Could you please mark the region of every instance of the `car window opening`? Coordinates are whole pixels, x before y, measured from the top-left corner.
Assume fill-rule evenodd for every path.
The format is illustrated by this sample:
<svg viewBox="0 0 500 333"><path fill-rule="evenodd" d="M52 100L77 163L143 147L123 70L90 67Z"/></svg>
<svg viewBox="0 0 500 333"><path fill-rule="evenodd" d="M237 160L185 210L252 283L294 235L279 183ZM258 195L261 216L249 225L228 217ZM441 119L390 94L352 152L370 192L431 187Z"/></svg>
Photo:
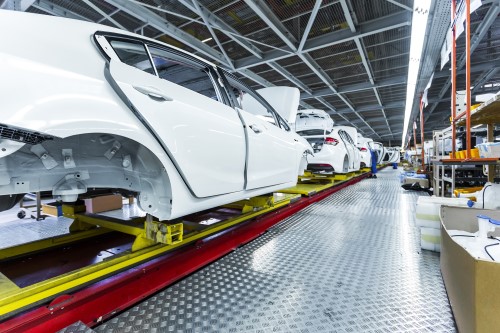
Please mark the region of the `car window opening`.
<svg viewBox="0 0 500 333"><path fill-rule="evenodd" d="M121 61L126 64L134 67L144 71L151 74L155 74L151 63L148 55L145 48L144 44L137 42L126 41L116 40L111 40L110 44Z"/></svg>
<svg viewBox="0 0 500 333"><path fill-rule="evenodd" d="M149 47L150 52L159 77L168 81L174 83L191 90L218 101L219 97L215 89L213 80L207 69L193 66L171 58L167 51L153 47Z"/></svg>

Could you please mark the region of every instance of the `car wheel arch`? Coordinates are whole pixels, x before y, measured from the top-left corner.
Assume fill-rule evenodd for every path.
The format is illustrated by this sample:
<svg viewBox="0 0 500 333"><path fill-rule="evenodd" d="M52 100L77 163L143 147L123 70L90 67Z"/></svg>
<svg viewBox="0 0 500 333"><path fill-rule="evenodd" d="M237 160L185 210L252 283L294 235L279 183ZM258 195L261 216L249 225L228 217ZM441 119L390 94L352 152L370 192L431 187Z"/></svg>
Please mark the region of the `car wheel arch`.
<svg viewBox="0 0 500 333"><path fill-rule="evenodd" d="M137 193L138 203L141 209L160 219L168 219L171 213L173 200L172 169L165 160L169 156L159 155L154 152L155 148L148 145L146 140L124 136L119 131L93 132L81 131L77 134L61 137L57 137L52 140L46 141L40 145L54 161L55 166L48 169L33 152L33 146L26 145L19 150L7 156L7 163L13 165L26 163L26 169L9 170L9 178L14 179L26 179L26 183L34 186L28 191L52 191L57 197L61 192L57 192L60 187L64 188L65 182L69 175L85 175L77 181L85 186L85 193L94 188L106 188ZM22 193L12 181L0 187L0 194L10 189L11 193ZM58 131L47 131L53 133Z"/></svg>

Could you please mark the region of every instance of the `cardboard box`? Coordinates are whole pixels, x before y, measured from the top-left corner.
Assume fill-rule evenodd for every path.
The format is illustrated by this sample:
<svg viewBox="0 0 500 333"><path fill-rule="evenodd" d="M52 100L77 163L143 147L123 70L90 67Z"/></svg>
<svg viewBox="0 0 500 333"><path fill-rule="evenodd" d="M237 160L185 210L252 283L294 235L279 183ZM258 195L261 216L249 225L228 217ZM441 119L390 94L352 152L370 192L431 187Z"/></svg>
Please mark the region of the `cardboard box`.
<svg viewBox="0 0 500 333"><path fill-rule="evenodd" d="M441 206L441 271L457 326L460 332L500 332L500 262L495 262L477 259L473 257L448 234L447 230L463 230L469 232L474 232L478 231L477 215L483 214L495 219L500 219L500 210L482 210L468 208ZM500 229L492 234L500 238Z"/></svg>
<svg viewBox="0 0 500 333"><path fill-rule="evenodd" d="M50 203L42 204L42 213L46 215L56 216L57 217L62 216L62 204L58 202L52 202Z"/></svg>
<svg viewBox="0 0 500 333"><path fill-rule="evenodd" d="M121 209L122 207L122 196L119 194L113 194L109 195L106 195L88 198L83 199L85 203L86 208L86 212L91 213L98 213L112 210Z"/></svg>

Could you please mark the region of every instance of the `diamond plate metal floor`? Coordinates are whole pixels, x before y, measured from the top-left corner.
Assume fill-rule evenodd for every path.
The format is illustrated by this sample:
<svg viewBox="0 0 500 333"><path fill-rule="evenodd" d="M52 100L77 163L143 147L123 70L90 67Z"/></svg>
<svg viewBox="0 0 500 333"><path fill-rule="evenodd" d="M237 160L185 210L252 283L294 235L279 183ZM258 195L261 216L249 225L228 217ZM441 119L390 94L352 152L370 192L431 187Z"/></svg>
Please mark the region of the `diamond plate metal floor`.
<svg viewBox="0 0 500 333"><path fill-rule="evenodd" d="M416 199L420 193L403 191L400 187L398 176L400 171L387 168L378 173L378 179L368 179L342 190L288 218L257 239L94 329L97 332L447 332L455 332L454 322L440 273L439 255L419 249L419 232L414 220Z"/></svg>

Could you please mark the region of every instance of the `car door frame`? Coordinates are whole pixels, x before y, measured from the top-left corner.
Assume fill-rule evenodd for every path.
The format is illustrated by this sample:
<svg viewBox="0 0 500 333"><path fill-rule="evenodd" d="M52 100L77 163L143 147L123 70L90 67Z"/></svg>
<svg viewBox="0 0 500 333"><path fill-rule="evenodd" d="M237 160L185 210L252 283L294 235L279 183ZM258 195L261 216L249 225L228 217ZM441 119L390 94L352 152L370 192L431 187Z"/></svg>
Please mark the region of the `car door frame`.
<svg viewBox="0 0 500 333"><path fill-rule="evenodd" d="M153 46L161 49L165 49L179 57L185 62L189 62L194 66L208 68L212 79L216 78L221 79L220 73L216 70L218 67L167 45L149 39L118 33L98 30L94 33L93 37L96 45L106 59L108 68L105 72L106 79L109 83L120 96L132 112L148 131L166 154L172 163L189 191L194 197L198 197L187 180L185 175L173 156L169 149L150 124L146 121L128 98L117 85L114 81L109 71L109 65L111 60L117 61L123 63L114 50L107 38L119 39L134 42L139 42L143 44L153 67L155 74L151 74L161 79L158 75L154 62L149 51L149 46ZM238 116L241 122L242 127L244 127L244 123L239 114L233 107L226 89L219 84L213 84L215 90L218 96L221 100L219 102L231 108ZM245 155L248 159L248 139L245 135L246 149ZM244 174L244 184L246 184L246 168ZM240 190L244 191L245 187Z"/></svg>
<svg viewBox="0 0 500 333"><path fill-rule="evenodd" d="M233 108L237 110L245 127L245 132L247 136L247 157L245 167L245 189L248 189L249 158L251 147L250 148L251 139L248 134L248 130L246 122L241 112L245 112L251 115L251 113L241 108L232 89L230 89L231 85L228 79L228 77L246 89L252 92L253 96L251 96L259 101L264 106L274 119L274 124L270 124L270 126L274 126L283 131L287 132L291 132L291 128L279 113L268 103L266 99L253 89L247 85L235 76L221 68L217 67L223 82L223 87L229 97L229 101L231 102ZM298 140L294 138L294 143L298 142Z"/></svg>

